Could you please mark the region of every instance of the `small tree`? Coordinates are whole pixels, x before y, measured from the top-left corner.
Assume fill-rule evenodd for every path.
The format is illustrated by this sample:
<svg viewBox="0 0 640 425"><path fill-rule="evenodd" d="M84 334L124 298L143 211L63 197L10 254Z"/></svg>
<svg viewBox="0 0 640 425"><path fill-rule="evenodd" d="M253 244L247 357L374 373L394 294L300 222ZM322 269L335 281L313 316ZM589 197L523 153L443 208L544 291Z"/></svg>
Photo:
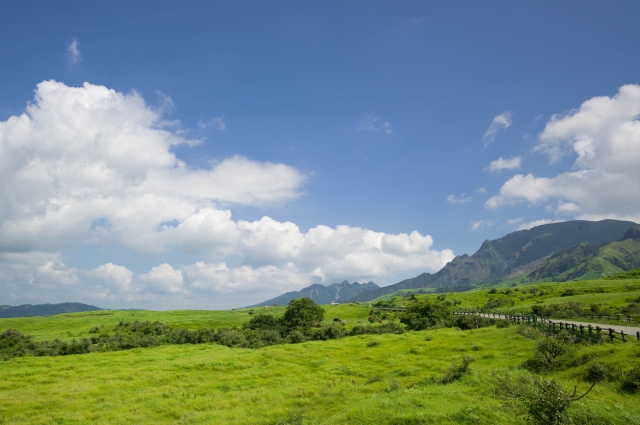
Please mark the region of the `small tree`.
<svg viewBox="0 0 640 425"><path fill-rule="evenodd" d="M563 331L558 334L554 334L537 339L537 343L534 349L534 357L526 361L524 366L532 370L541 371L554 369L557 366L560 359L571 350L571 346L575 341L575 337L567 332Z"/></svg>
<svg viewBox="0 0 640 425"><path fill-rule="evenodd" d="M586 396L593 388L597 383L601 382L605 375L601 374L593 381L591 386L585 393L576 398L577 389L575 386L572 394L566 391L559 383L554 380L538 379L534 380L534 388L526 402L530 418L535 425L560 425L568 423L568 414L567 410L570 404Z"/></svg>
<svg viewBox="0 0 640 425"><path fill-rule="evenodd" d="M316 322L319 323L323 321L324 317L324 309L318 305L313 300L305 297L296 299L290 301L283 317L285 323L290 327L307 327Z"/></svg>
<svg viewBox="0 0 640 425"><path fill-rule="evenodd" d="M427 301L418 301L410 305L400 319L401 323L405 324L409 330L423 330L434 326L449 317L449 312L445 306Z"/></svg>

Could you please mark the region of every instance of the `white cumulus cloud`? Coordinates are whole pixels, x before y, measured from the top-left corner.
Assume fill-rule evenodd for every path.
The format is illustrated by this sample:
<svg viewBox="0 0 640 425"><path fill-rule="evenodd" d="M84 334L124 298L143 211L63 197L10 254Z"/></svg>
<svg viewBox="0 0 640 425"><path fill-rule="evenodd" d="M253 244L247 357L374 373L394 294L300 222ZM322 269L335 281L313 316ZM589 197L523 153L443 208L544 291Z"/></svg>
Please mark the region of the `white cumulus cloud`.
<svg viewBox="0 0 640 425"><path fill-rule="evenodd" d="M492 161L488 167L483 170L486 171L500 171L506 169L511 170L515 169L519 169L521 165L521 157L517 156L509 159L506 159L501 156L501 157L494 161Z"/></svg>
<svg viewBox="0 0 640 425"><path fill-rule="evenodd" d="M53 80L38 84L35 99L21 116L13 116L0 123L0 233L0 291L24 302L57 302L75 300L121 303L151 303L144 306L186 307L206 301L208 306L225 307L249 298L253 302L316 282L331 283L338 280L367 280L390 277L411 270L437 271L454 258L452 250L434 250L432 237L419 232L388 234L358 227L317 225L303 233L294 222L279 222L267 216L255 221L234 220L231 209L237 206L279 205L300 196L307 176L291 166L233 156L200 168L191 167L173 154L173 147L201 143L186 138L162 117L171 98L162 95L163 107L149 107L138 93L125 94L87 83L80 87L69 87ZM148 256L171 253L175 249L195 257L193 264L178 267L167 260L145 272L136 274L122 265L109 262L87 270L66 266L61 252L85 244L96 244Z"/></svg>
<svg viewBox="0 0 640 425"><path fill-rule="evenodd" d="M547 154L551 162L557 162L564 156L570 155L575 158L572 169L552 177L538 177L532 174L514 176L504 183L498 195L492 196L486 203L486 207L493 208L522 201L534 204L545 204L560 215L570 213L578 218L589 219L618 218L640 222L640 120L640 85L624 85L614 97L605 96L595 97L585 102L577 109L561 115L554 115L547 123L544 130L539 136L539 143L536 150Z"/></svg>

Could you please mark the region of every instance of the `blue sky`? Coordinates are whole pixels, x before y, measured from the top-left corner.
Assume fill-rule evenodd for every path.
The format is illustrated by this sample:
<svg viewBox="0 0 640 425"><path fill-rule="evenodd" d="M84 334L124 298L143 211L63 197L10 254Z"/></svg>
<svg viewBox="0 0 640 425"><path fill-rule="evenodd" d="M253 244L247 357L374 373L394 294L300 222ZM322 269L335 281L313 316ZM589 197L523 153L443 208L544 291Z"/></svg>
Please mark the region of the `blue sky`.
<svg viewBox="0 0 640 425"><path fill-rule="evenodd" d="M640 134L637 129L640 75L640 5L636 2L268 2L110 2L3 2L0 11L0 171L6 183L0 198L0 293L7 304L79 300L109 307L220 308L248 304L316 282L368 280L387 285L441 267L455 255L475 252L482 242L537 223L559 220L617 218L639 221L640 169Z"/></svg>

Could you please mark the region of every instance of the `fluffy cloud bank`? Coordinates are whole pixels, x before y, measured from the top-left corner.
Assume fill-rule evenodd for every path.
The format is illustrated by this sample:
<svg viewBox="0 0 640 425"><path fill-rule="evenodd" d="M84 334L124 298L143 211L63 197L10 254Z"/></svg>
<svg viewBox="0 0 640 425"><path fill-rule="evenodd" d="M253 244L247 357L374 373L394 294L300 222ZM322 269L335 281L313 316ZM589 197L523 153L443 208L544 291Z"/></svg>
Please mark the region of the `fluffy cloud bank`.
<svg viewBox="0 0 640 425"><path fill-rule="evenodd" d="M537 177L532 174L525 175L519 174L509 179L501 188L499 194L491 197L486 203L487 208L494 208L523 201L533 204L545 204L557 214L565 214L585 219L619 218L640 222L640 120L640 85L624 85L614 97L595 97L585 102L577 109L563 115L554 115L546 125L544 130L539 136L539 143L535 150L545 153L551 162L557 162L567 155L575 156L572 170L552 177Z"/></svg>
<svg viewBox="0 0 640 425"><path fill-rule="evenodd" d="M237 156L197 169L178 159L171 149L181 145L197 145L201 141L185 139L163 119L161 108L149 107L137 93L125 94L87 83L80 87L69 87L53 80L38 84L34 103L28 105L25 113L0 123L0 263L0 289L13 297L40 301L68 299L69 293L89 299L165 302L167 306L185 305L218 294L248 291L256 297L319 282L387 277L411 269L437 270L453 258L451 250L432 251L432 238L418 233L392 235L356 227L338 226L334 228L319 225L303 233L293 222L278 222L268 217L255 221L234 220L230 209L237 205L262 206L280 204L299 197L307 177L292 166L256 161ZM121 265L109 263L88 271L67 267L61 252L84 244L98 244L149 256L170 252L175 247L202 260L180 268L165 262L138 276ZM224 301L218 300L217 307L224 306Z"/></svg>

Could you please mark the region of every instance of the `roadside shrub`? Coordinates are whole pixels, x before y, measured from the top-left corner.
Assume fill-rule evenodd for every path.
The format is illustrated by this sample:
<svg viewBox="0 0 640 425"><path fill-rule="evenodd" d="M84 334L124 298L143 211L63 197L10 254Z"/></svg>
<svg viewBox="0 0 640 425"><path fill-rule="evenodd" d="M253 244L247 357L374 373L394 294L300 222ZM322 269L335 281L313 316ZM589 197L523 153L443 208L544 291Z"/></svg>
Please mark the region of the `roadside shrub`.
<svg viewBox="0 0 640 425"><path fill-rule="evenodd" d="M553 334L546 336L538 337L534 350L534 357L524 362L523 366L530 370L539 372L552 370L558 367L561 357L567 354L571 351L571 344L575 342L575 337L567 332L564 331L557 334Z"/></svg>
<svg viewBox="0 0 640 425"><path fill-rule="evenodd" d="M376 340L372 340L367 342L367 347L375 347L380 345L380 342Z"/></svg>
<svg viewBox="0 0 640 425"><path fill-rule="evenodd" d="M582 421L590 419L584 415L579 415L575 418L570 418L567 410L570 404L586 396L600 380L593 382L591 386L585 393L578 397L576 397L577 388L575 386L572 394L563 388L561 384L554 380L548 380L540 378L534 380L534 388L528 395L525 401L530 419L534 425L556 425L577 423L574 419L578 419ZM585 423L595 423L596 418L590 415L594 422L582 422Z"/></svg>
<svg viewBox="0 0 640 425"><path fill-rule="evenodd" d="M466 330L473 329L490 326L495 323L495 319L487 318L482 316L468 315L457 315L453 320L451 325L459 328L462 330Z"/></svg>
<svg viewBox="0 0 640 425"><path fill-rule="evenodd" d="M560 384L554 380L536 379L534 388L530 395L525 402L529 416L533 424L538 425L555 425L566 424L568 421L567 409L573 400Z"/></svg>
<svg viewBox="0 0 640 425"><path fill-rule="evenodd" d="M636 302L632 302L622 309L622 313L627 314L640 314L640 303Z"/></svg>
<svg viewBox="0 0 640 425"><path fill-rule="evenodd" d="M509 320L503 319L499 319L494 321L497 328L507 328L511 326L511 322Z"/></svg>
<svg viewBox="0 0 640 425"><path fill-rule="evenodd" d="M634 367L627 372L623 374L621 381L621 389L628 393L637 393L640 389L640 364Z"/></svg>
<svg viewBox="0 0 640 425"><path fill-rule="evenodd" d="M450 314L446 307L441 304L432 303L426 300L424 301L418 301L410 305L405 313L401 316L400 321L410 330L424 330L432 327L440 323L449 318Z"/></svg>
<svg viewBox="0 0 640 425"><path fill-rule="evenodd" d="M607 378L610 374L609 368L598 361L597 361L588 365L585 370L585 380L590 383L598 382L602 381Z"/></svg>

